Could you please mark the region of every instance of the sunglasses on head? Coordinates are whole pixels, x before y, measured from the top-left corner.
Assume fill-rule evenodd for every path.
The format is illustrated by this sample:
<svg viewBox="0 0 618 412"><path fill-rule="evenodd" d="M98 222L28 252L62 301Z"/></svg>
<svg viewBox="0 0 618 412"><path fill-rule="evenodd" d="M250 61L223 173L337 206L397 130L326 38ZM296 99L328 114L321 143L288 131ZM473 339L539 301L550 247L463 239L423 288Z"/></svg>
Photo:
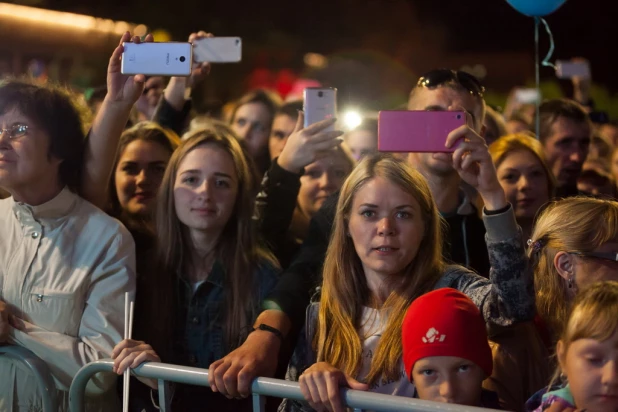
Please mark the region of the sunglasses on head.
<svg viewBox="0 0 618 412"><path fill-rule="evenodd" d="M449 69L437 69L429 72L420 77L417 83L417 87L433 88L448 83L454 82L460 85L471 94L476 96L483 97L485 89L476 77L468 73L461 71L457 71Z"/></svg>

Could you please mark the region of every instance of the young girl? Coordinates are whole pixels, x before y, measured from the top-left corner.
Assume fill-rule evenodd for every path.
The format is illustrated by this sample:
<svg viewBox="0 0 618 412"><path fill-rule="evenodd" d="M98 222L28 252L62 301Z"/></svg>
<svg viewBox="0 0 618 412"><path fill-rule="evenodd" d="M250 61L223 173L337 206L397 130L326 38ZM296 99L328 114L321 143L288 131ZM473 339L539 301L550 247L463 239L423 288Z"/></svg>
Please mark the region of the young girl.
<svg viewBox="0 0 618 412"><path fill-rule="evenodd" d="M542 401L539 407L533 410L541 412L549 407L551 411L578 410L593 412L614 412L618 410L618 282L608 281L593 284L577 296L560 340L556 349L559 365L554 382L559 384L555 386L550 385L551 390L542 396ZM527 409L531 410L538 404L534 397L528 402Z"/></svg>
<svg viewBox="0 0 618 412"><path fill-rule="evenodd" d="M162 182L158 200L156 221L158 266L151 273L150 287L140 290L140 299L146 302L147 314L142 325L136 324L136 335L152 344L154 348L140 341L124 341L115 348L112 356L116 361L116 371L120 374L128 367L135 367L145 361L159 361L159 353L164 362L205 368L240 344L251 330L260 303L276 282L278 269L275 259L257 243L251 217L253 212L251 164L236 138L229 132L202 130L193 133L186 137L171 159ZM208 388L181 387L176 390L174 404L175 410L194 410L207 402L215 410L242 410L244 406L218 395L210 400L212 393Z"/></svg>

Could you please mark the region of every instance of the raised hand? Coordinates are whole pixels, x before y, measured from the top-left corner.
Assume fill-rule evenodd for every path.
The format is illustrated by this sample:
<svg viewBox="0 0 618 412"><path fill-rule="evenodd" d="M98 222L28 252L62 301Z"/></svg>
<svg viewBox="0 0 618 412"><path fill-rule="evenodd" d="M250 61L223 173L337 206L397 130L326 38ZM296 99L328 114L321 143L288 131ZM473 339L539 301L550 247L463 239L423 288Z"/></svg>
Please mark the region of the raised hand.
<svg viewBox="0 0 618 412"><path fill-rule="evenodd" d="M304 120L304 113L300 112L295 129L289 137L277 161L280 167L294 173L300 173L303 168L317 160L321 154L341 144L342 140L338 137L344 133L341 131L326 131L327 128L335 124L336 119L332 119L324 120L303 128Z"/></svg>
<svg viewBox="0 0 618 412"><path fill-rule="evenodd" d="M113 52L109 62L107 76L107 94L106 99L111 103L117 104L128 108L132 107L142 94L146 78L143 74L135 75L123 75L121 72L121 57L124 50L123 43L127 42L140 43L141 41L138 36L131 37L130 33L126 32L121 38L119 44ZM150 33L145 39L146 42L152 42L153 38Z"/></svg>

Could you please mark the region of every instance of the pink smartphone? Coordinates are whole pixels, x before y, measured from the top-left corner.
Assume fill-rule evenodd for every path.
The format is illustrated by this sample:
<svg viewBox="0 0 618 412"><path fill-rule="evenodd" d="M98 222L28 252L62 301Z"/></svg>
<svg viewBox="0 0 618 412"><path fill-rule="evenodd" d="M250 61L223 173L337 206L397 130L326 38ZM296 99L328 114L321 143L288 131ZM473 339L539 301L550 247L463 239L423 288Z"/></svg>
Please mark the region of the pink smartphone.
<svg viewBox="0 0 618 412"><path fill-rule="evenodd" d="M466 113L461 111L380 111L378 117L378 150L382 152L429 152L433 153L442 152L451 153L458 147L457 143L450 148L445 147L446 139L450 132L466 124Z"/></svg>

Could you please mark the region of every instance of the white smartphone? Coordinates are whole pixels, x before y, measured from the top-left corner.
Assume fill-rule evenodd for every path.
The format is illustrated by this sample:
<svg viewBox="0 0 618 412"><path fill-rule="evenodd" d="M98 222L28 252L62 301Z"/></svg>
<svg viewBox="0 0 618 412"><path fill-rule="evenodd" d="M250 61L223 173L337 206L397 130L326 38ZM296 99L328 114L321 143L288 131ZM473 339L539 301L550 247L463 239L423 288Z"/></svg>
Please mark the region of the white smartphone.
<svg viewBox="0 0 618 412"><path fill-rule="evenodd" d="M192 58L192 45L187 42L148 42L138 44L128 42L123 43L124 51L122 56L121 69L122 74L127 74L132 75L136 74L170 76L188 76L191 74Z"/></svg>
<svg viewBox="0 0 618 412"><path fill-rule="evenodd" d="M575 77L580 77L585 79L589 79L591 75L589 63L584 61L571 61L557 60L556 63L556 73L557 77L563 79L567 79Z"/></svg>
<svg viewBox="0 0 618 412"><path fill-rule="evenodd" d="M242 57L242 41L240 37L213 37L209 38L203 38L195 40L193 44L194 50L193 49L194 60L197 62L222 63L231 63L240 62Z"/></svg>
<svg viewBox="0 0 618 412"><path fill-rule="evenodd" d="M534 104L541 101L539 90L533 88L524 88L520 89L516 89L515 96L516 101L522 104Z"/></svg>
<svg viewBox="0 0 618 412"><path fill-rule="evenodd" d="M337 88L305 88L303 95L304 127L306 127L317 122L328 119L335 118L337 113L337 108L336 104L337 100ZM329 130L334 130L334 125L326 129Z"/></svg>

